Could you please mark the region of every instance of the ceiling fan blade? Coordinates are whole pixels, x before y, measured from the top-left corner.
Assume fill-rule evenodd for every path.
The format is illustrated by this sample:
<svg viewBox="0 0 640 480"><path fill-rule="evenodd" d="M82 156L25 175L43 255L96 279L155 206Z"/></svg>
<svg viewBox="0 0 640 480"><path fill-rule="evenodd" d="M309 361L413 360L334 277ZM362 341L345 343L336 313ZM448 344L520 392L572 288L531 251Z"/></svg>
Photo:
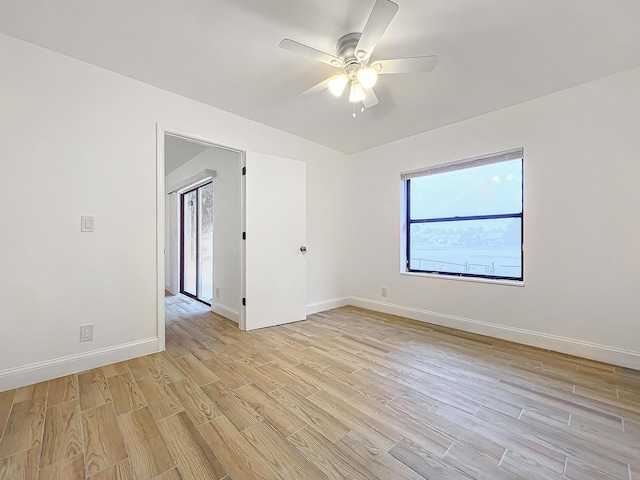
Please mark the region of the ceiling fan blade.
<svg viewBox="0 0 640 480"><path fill-rule="evenodd" d="M436 54L431 56L409 57L405 58L382 60L376 61L371 64L371 68L377 68L379 74L391 74L412 73L429 72L433 70L437 63L438 57Z"/></svg>
<svg viewBox="0 0 640 480"><path fill-rule="evenodd" d="M363 60L370 57L378 42L394 17L398 9L398 5L390 0L376 0L376 1L359 40L355 50L358 59Z"/></svg>
<svg viewBox="0 0 640 480"><path fill-rule="evenodd" d="M307 97L319 92L327 88L328 88L330 81L335 78L341 75L336 75L328 78L317 84L305 91L299 94L298 97Z"/></svg>
<svg viewBox="0 0 640 480"><path fill-rule="evenodd" d="M378 104L379 102L377 97L373 90L374 89L366 89L365 92L366 95L362 102L364 107L366 108L370 108Z"/></svg>
<svg viewBox="0 0 640 480"><path fill-rule="evenodd" d="M280 48L287 50L294 53L314 59L338 68L342 66L342 61L336 57L290 39L284 39L279 43Z"/></svg>

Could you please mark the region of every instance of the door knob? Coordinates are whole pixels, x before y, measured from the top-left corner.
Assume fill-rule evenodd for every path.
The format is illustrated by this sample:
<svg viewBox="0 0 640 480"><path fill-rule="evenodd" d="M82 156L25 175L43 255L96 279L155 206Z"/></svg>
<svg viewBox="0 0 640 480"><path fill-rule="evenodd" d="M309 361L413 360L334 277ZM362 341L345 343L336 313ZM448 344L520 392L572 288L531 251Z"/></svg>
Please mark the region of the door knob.
<svg viewBox="0 0 640 480"><path fill-rule="evenodd" d="M302 253L306 253L307 251L307 250L306 246L302 246L301 245L300 250Z"/></svg>

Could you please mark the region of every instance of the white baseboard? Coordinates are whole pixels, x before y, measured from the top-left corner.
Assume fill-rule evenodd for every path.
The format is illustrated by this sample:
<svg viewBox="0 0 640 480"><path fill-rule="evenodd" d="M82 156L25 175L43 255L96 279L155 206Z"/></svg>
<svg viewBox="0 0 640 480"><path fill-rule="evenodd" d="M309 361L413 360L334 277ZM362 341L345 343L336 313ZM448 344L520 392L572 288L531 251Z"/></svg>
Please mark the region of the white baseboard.
<svg viewBox="0 0 640 480"><path fill-rule="evenodd" d="M159 351L157 337L146 339L87 352L67 356L14 368L0 371L0 392L83 371L157 352Z"/></svg>
<svg viewBox="0 0 640 480"><path fill-rule="evenodd" d="M357 297L350 297L348 304L359 307L390 314L398 315L416 320L498 338L589 359L640 370L640 351L635 351L564 337L512 327L420 309Z"/></svg>
<svg viewBox="0 0 640 480"><path fill-rule="evenodd" d="M212 311L217 314L235 322L235 323L239 323L240 319L240 313L239 311L229 307L222 304L212 303L211 308Z"/></svg>
<svg viewBox="0 0 640 480"><path fill-rule="evenodd" d="M345 297L335 298L309 304L306 305L306 311L307 315L309 315L336 308L344 306L351 304L350 299L351 298Z"/></svg>

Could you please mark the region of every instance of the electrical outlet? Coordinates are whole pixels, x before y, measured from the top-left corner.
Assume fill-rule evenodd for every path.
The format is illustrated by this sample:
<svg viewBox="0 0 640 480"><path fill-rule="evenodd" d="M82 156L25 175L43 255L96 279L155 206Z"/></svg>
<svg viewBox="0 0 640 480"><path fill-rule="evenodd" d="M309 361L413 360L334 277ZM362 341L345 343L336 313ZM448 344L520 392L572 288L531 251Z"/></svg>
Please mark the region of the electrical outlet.
<svg viewBox="0 0 640 480"><path fill-rule="evenodd" d="M93 324L90 324L86 325L81 325L80 328L80 342L88 341L92 341L93 339L93 330L94 326Z"/></svg>
<svg viewBox="0 0 640 480"><path fill-rule="evenodd" d="M382 287L381 290L381 296L383 297L387 297L387 287Z"/></svg>
<svg viewBox="0 0 640 480"><path fill-rule="evenodd" d="M93 216L81 216L81 232L94 232L95 230L95 220Z"/></svg>
<svg viewBox="0 0 640 480"><path fill-rule="evenodd" d="M220 288L218 287L217 286L215 290L216 294L216 298L219 298L220 296Z"/></svg>

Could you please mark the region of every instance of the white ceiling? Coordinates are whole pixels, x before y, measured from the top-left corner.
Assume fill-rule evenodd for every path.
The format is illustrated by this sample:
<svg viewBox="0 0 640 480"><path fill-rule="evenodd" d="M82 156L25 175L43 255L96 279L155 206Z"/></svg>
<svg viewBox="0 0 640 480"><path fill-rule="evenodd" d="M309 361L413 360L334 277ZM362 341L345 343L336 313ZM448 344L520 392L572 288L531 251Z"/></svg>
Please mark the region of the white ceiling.
<svg viewBox="0 0 640 480"><path fill-rule="evenodd" d="M640 65L640 0L397 0L399 11L374 53L373 59L438 54L440 59L434 72L425 74L381 76L375 89L381 102L353 120L348 99L331 97L327 91L307 99L297 95L335 72L333 67L292 54L277 47L285 36L333 54L336 40L346 33L362 30L374 0L1 0L0 5L0 32L5 33L222 109L292 133L348 154L512 105Z"/></svg>

